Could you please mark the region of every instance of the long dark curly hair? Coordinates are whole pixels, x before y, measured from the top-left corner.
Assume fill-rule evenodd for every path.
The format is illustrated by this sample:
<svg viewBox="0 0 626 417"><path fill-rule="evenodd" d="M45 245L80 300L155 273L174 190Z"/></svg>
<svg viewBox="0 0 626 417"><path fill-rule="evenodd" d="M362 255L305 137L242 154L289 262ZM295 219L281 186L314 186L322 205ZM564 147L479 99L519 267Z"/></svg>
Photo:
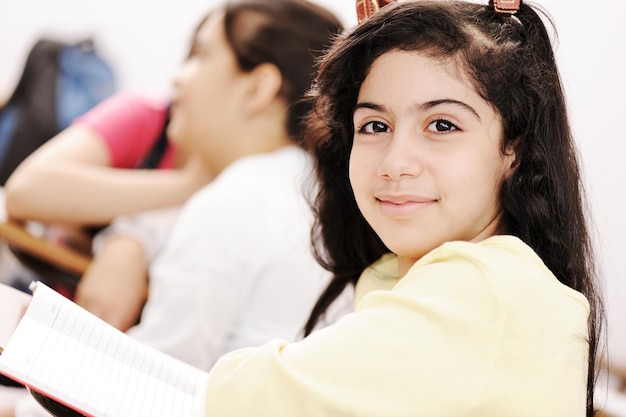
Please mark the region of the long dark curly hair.
<svg viewBox="0 0 626 417"><path fill-rule="evenodd" d="M320 190L313 204L317 216L312 238L316 245L316 255L321 264L333 273L333 279L315 306L305 328L305 334L310 333L329 305L349 285L355 284L364 269L389 251L359 212L349 183L348 166L353 134L352 115L360 88L373 62L381 55L391 50L414 51L454 63L473 84L478 93L500 113L503 124L501 151L513 147L516 157L514 173L503 182L498 194L503 214L498 231L518 237L535 250L547 266L562 283L584 294L590 303L589 334L588 415L593 415L593 393L596 376L595 359L604 315L587 223L587 213L577 154L569 123L563 90L552 47L551 38L543 19L552 24L547 14L535 6L523 3L517 15L496 14L493 7L460 1L436 1L422 0L388 5L338 40L322 62L311 97L315 105L309 121L308 148L315 158Z"/></svg>

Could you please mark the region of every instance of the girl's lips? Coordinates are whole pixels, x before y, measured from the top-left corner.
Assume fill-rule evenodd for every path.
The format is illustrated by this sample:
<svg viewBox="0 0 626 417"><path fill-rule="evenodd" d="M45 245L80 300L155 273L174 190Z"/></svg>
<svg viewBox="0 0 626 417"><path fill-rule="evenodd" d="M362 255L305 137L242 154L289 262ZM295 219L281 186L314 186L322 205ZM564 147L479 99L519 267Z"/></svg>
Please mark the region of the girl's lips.
<svg viewBox="0 0 626 417"><path fill-rule="evenodd" d="M410 215L431 205L437 202L436 200L417 197L377 197L377 200L383 212L387 215L394 217L402 217Z"/></svg>

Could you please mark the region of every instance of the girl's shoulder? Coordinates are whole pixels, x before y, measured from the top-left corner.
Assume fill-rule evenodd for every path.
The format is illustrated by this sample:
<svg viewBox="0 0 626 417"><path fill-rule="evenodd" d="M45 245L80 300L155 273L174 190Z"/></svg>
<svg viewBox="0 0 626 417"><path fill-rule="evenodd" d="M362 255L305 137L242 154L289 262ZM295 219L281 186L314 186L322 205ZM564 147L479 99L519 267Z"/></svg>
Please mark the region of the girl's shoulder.
<svg viewBox="0 0 626 417"><path fill-rule="evenodd" d="M546 306L563 303L577 309L581 308L585 311L589 312L589 305L585 296L560 282L531 247L515 236L500 235L491 237L480 242L448 242L433 250L418 261L400 281L395 288L402 290L402 286L410 287L414 285L418 288L437 281L436 286L442 285L459 288L468 288L470 292L509 301L513 304L534 303L544 302Z"/></svg>

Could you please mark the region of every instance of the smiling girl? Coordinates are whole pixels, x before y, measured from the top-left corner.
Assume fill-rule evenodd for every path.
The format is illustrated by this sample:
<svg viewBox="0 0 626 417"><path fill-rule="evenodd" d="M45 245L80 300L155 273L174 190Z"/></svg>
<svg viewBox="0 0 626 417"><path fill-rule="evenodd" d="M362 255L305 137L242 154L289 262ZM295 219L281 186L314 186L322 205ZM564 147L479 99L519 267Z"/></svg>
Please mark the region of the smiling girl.
<svg viewBox="0 0 626 417"><path fill-rule="evenodd" d="M448 416L452 417L593 416L594 364L602 313L586 224L580 175L559 76L546 27L536 9L523 3L517 11L467 2L422 0L388 5L338 40L322 62L315 86L316 111L311 119L309 146L314 155L321 189L316 201L318 258L335 276L315 307L306 328L310 335L298 343L272 342L265 347L234 352L219 360L211 373L203 405L208 416L268 415L274 416ZM356 282L356 311L327 328L311 332L337 295Z"/></svg>

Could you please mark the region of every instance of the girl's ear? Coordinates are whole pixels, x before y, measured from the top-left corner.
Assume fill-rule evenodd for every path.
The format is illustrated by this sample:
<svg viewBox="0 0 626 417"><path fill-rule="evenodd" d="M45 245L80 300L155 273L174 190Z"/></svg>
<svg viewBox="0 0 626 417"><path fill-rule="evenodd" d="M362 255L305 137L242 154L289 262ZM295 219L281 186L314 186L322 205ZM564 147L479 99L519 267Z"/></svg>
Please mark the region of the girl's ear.
<svg viewBox="0 0 626 417"><path fill-rule="evenodd" d="M268 63L263 63L257 67L248 74L248 84L246 92L245 111L246 115L255 115L268 107L271 102L279 96L282 86L283 79L280 70L274 64Z"/></svg>
<svg viewBox="0 0 626 417"><path fill-rule="evenodd" d="M507 145L505 150L504 157L507 164L507 172L506 176L510 177L517 168L519 164L518 155L518 150L520 146L522 138L519 137Z"/></svg>

